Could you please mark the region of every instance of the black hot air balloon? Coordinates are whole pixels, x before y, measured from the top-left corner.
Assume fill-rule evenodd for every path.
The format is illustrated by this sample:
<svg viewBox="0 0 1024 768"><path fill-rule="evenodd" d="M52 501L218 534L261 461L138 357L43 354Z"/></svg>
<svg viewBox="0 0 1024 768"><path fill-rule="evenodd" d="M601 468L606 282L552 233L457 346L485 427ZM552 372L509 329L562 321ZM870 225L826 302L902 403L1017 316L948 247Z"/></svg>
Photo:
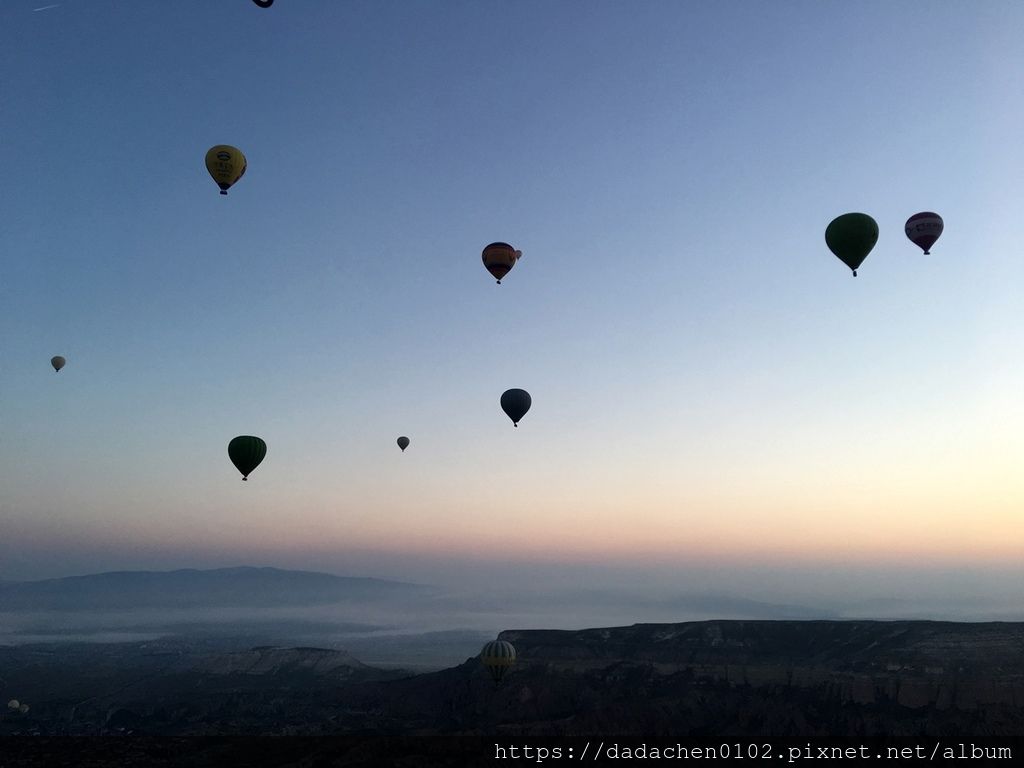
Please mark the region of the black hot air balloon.
<svg viewBox="0 0 1024 768"><path fill-rule="evenodd" d="M401 436L397 438L397 443L403 453L410 443L410 439L405 436Z"/></svg>
<svg viewBox="0 0 1024 768"><path fill-rule="evenodd" d="M519 422L528 411L532 404L532 399L528 392L522 389L509 389L502 394L500 401L501 407L517 427Z"/></svg>

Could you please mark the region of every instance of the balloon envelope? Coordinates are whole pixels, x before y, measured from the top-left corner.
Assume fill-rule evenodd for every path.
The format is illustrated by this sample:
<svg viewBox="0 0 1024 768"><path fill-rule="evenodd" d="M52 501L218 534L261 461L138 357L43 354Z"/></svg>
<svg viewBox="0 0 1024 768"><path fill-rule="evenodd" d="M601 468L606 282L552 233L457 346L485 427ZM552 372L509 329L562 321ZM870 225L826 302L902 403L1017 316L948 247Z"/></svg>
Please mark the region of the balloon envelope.
<svg viewBox="0 0 1024 768"><path fill-rule="evenodd" d="M507 670L514 664L516 657L516 651L511 643L501 640L487 642L481 651L479 657L483 665L487 669L495 683L500 682Z"/></svg>
<svg viewBox="0 0 1024 768"><path fill-rule="evenodd" d="M227 190L243 176L247 167L247 162L243 153L236 148L228 145L216 145L208 150L205 160L207 169L213 179L218 185L223 195L227 195Z"/></svg>
<svg viewBox="0 0 1024 768"><path fill-rule="evenodd" d="M237 436L230 441L228 448L229 458L235 466L243 475L243 480L247 480L247 476L260 464L266 455L267 445L261 438L252 436Z"/></svg>
<svg viewBox="0 0 1024 768"><path fill-rule="evenodd" d="M847 213L836 218L828 225L825 235L826 242L830 250L856 274L857 269L876 244L879 234L878 225L872 217L862 213Z"/></svg>
<svg viewBox="0 0 1024 768"><path fill-rule="evenodd" d="M409 438L405 436L400 436L397 440L397 444L403 452L409 446L410 442Z"/></svg>
<svg viewBox="0 0 1024 768"><path fill-rule="evenodd" d="M500 401L501 407L513 422L516 427L518 423L528 411L532 404L532 399L527 391L520 389L509 389L502 394Z"/></svg>
<svg viewBox="0 0 1024 768"><path fill-rule="evenodd" d="M920 212L910 217L905 224L905 231L908 238L922 249L925 255L929 255L931 248L943 232L944 224L941 216L932 212Z"/></svg>
<svg viewBox="0 0 1024 768"><path fill-rule="evenodd" d="M484 266L496 279L499 285L501 280L512 268L523 253L515 249L509 244L502 242L496 242L490 244L483 249L482 258Z"/></svg>
<svg viewBox="0 0 1024 768"><path fill-rule="evenodd" d="M272 4L274 0L253 0L255 4L262 8L269 8Z"/></svg>
<svg viewBox="0 0 1024 768"><path fill-rule="evenodd" d="M51 365L53 366L54 370L58 372L65 366L66 362L65 358L61 356L54 356L51 360Z"/></svg>

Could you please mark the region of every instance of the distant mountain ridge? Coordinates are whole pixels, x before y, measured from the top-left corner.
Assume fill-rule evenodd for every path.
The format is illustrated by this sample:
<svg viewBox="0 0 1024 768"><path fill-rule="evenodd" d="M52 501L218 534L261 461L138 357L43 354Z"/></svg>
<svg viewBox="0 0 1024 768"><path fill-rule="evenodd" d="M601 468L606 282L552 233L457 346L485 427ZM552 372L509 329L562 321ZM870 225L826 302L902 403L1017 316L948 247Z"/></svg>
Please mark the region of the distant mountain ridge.
<svg viewBox="0 0 1024 768"><path fill-rule="evenodd" d="M107 610L128 610L142 608L171 608L304 606L410 597L431 590L427 586L363 577L345 577L316 572L286 570L267 567L235 567L208 570L184 569L169 571L121 571L27 582L0 582L0 611L54 610L71 611Z"/></svg>

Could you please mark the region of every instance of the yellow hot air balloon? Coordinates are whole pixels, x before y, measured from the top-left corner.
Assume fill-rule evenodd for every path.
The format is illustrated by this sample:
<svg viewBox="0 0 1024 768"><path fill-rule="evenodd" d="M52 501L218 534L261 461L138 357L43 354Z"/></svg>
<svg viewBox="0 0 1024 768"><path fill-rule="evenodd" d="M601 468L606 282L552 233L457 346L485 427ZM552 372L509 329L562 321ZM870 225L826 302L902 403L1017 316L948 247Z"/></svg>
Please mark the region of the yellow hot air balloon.
<svg viewBox="0 0 1024 768"><path fill-rule="evenodd" d="M237 148L227 145L217 145L208 150L205 161L208 172L220 188L222 195L227 195L227 190L243 176L247 167L246 159L243 153Z"/></svg>

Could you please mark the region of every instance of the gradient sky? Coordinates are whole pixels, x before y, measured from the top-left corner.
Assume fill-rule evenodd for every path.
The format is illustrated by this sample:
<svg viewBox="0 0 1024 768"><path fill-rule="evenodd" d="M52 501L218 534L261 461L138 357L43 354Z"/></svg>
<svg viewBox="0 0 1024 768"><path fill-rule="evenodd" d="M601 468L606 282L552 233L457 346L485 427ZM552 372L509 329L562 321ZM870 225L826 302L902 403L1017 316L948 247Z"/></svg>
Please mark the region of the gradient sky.
<svg viewBox="0 0 1024 768"><path fill-rule="evenodd" d="M627 570L702 566L709 575L751 566L799 568L811 578L897 567L908 573L1020 572L1024 541L1024 316L1020 264L1024 6L1017 2L716 2L279 0L267 11L246 0L67 0L45 11L37 0L6 0L0 17L0 578L33 578L129 567L280 565L363 575L459 580L458 564L500 561L524 572L555 565L611 564ZM881 239L855 278L824 246L825 225L845 211L866 211L880 223ZM203 167L204 152L215 143L238 145L248 156L247 175L223 198ZM237 433L263 436L269 455L246 484L228 462L225 445ZM929 257L904 238L903 221L922 209L940 212L947 229ZM500 287L481 267L480 249L492 240L511 241L525 256ZM508 387L530 390L534 407L515 430L497 403ZM69 362L59 375L48 364L59 353Z"/></svg>

